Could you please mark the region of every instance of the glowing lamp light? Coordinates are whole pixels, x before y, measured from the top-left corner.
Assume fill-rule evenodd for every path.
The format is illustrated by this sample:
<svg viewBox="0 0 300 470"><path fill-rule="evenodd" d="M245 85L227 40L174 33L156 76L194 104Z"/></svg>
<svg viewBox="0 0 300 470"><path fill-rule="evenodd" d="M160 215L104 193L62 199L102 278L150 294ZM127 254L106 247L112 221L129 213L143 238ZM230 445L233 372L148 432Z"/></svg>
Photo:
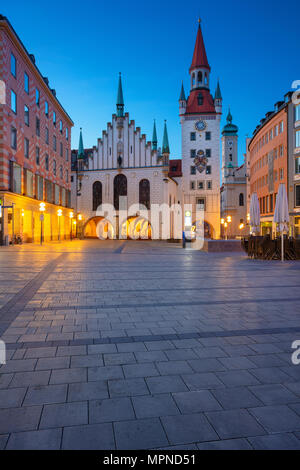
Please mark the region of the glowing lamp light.
<svg viewBox="0 0 300 470"><path fill-rule="evenodd" d="M24 209L22 209L21 216L24 217Z"/></svg>
<svg viewBox="0 0 300 470"><path fill-rule="evenodd" d="M78 216L78 220L81 221L82 221L82 216L80 213Z"/></svg>
<svg viewBox="0 0 300 470"><path fill-rule="evenodd" d="M43 212L46 210L45 203L40 203L39 208L40 211Z"/></svg>
<svg viewBox="0 0 300 470"><path fill-rule="evenodd" d="M229 224L232 220L231 216L227 216L227 221Z"/></svg>
<svg viewBox="0 0 300 470"><path fill-rule="evenodd" d="M242 222L239 226L239 228L241 231L244 227L244 225Z"/></svg>
<svg viewBox="0 0 300 470"><path fill-rule="evenodd" d="M225 219L223 218L221 218L221 225L224 225L225 223Z"/></svg>
<svg viewBox="0 0 300 470"><path fill-rule="evenodd" d="M73 222L73 223L75 226L77 222L76 221L75 219Z"/></svg>
<svg viewBox="0 0 300 470"><path fill-rule="evenodd" d="M57 212L58 217L61 217L62 215L62 211L60 208Z"/></svg>
<svg viewBox="0 0 300 470"><path fill-rule="evenodd" d="M70 212L69 215L70 219L72 219L74 215L73 212Z"/></svg>
<svg viewBox="0 0 300 470"><path fill-rule="evenodd" d="M226 221L224 224L225 229L226 228L228 227L228 223Z"/></svg>

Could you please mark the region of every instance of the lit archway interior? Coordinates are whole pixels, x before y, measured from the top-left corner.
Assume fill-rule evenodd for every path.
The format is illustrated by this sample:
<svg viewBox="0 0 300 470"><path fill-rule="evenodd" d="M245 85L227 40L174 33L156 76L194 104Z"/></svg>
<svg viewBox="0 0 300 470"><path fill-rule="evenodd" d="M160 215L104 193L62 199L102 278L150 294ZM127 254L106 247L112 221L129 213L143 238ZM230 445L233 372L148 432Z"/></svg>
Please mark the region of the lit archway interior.
<svg viewBox="0 0 300 470"><path fill-rule="evenodd" d="M84 237L87 238L113 239L114 237L114 230L112 224L106 219L102 217L94 217L87 222L84 229Z"/></svg>
<svg viewBox="0 0 300 470"><path fill-rule="evenodd" d="M152 235L151 225L148 220L142 217L129 217L122 225L122 238L127 238L135 240L140 239L145 239L143 240L151 239Z"/></svg>
<svg viewBox="0 0 300 470"><path fill-rule="evenodd" d="M206 221L202 222L203 221L195 221L192 226L192 231L196 233L196 229L199 237L200 234L200 237L204 235L204 238L207 239L213 239L213 228L211 224Z"/></svg>

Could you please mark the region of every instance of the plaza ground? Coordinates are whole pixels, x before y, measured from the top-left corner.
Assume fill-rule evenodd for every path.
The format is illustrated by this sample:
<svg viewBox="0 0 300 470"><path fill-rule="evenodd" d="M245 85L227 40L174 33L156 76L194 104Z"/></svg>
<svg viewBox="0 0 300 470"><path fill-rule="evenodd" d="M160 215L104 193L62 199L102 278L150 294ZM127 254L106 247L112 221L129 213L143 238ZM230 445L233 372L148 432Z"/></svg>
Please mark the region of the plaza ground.
<svg viewBox="0 0 300 470"><path fill-rule="evenodd" d="M7 364L0 367L0 449L300 449L300 366L293 365L291 359L293 341L300 339L300 302L299 285L300 263L250 260L242 253L215 254L184 250L177 244L146 241L74 241L0 248L0 337L7 344Z"/></svg>

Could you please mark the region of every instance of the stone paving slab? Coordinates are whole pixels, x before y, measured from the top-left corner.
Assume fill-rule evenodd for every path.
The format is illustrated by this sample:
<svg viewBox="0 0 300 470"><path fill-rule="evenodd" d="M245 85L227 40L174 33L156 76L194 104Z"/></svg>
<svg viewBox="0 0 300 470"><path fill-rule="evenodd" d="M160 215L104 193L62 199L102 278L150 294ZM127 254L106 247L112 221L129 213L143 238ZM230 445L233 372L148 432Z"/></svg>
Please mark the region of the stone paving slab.
<svg viewBox="0 0 300 470"><path fill-rule="evenodd" d="M100 424L66 427L64 428L64 432L62 445L62 449L67 450L107 450L105 449L111 450L115 449L115 443L113 429L111 422L104 424Z"/></svg>
<svg viewBox="0 0 300 470"><path fill-rule="evenodd" d="M7 364L0 368L0 448L15 449L139 449L298 449L300 440L300 367L291 363L292 342L300 338L299 262L257 262L235 253L226 258L221 254L209 254L181 249L179 245L158 242L78 241L43 246L25 245L0 249L0 277L9 288L0 290L0 338L7 342Z"/></svg>

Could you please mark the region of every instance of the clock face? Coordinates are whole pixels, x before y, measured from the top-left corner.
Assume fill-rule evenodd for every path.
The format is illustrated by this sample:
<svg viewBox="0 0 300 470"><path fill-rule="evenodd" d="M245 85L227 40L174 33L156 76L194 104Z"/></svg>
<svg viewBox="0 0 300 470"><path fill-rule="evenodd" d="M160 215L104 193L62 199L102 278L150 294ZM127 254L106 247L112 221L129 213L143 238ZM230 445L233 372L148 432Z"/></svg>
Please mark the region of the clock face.
<svg viewBox="0 0 300 470"><path fill-rule="evenodd" d="M205 121L199 120L201 121L197 121L195 124L195 126L196 130L200 131L204 131L206 129L206 125Z"/></svg>
<svg viewBox="0 0 300 470"><path fill-rule="evenodd" d="M228 144L231 148L233 145L233 141L229 141Z"/></svg>

